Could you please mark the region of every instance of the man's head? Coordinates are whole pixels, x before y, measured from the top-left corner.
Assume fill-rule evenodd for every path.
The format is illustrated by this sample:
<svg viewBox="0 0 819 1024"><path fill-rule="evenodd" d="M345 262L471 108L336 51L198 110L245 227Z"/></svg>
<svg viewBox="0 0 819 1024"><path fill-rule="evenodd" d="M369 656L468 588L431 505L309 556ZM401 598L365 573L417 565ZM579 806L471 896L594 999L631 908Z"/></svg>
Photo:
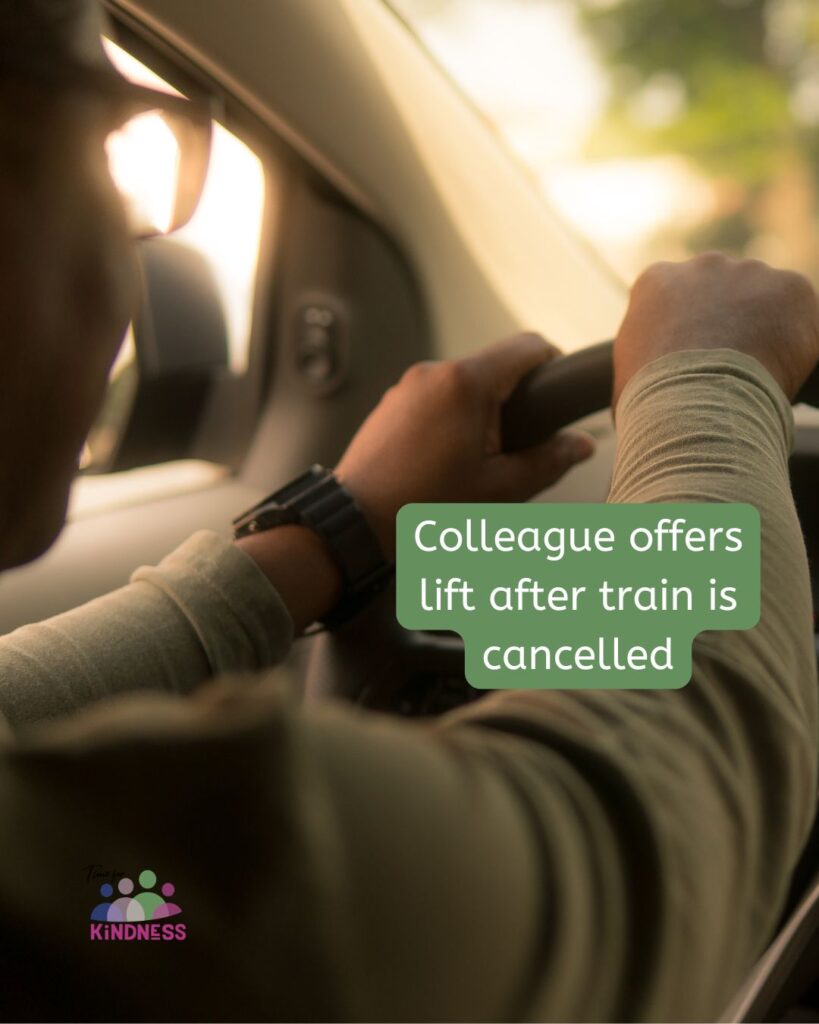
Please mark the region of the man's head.
<svg viewBox="0 0 819 1024"><path fill-rule="evenodd" d="M63 525L68 495L82 445L104 395L108 373L132 312L135 295L134 250L126 229L123 205L109 175L104 145L115 112L103 93L71 88L71 64L104 64L97 5L85 0L0 0L0 359L0 570L36 558L52 543ZM38 80L37 67L56 68L62 61L68 67L63 85Z"/></svg>

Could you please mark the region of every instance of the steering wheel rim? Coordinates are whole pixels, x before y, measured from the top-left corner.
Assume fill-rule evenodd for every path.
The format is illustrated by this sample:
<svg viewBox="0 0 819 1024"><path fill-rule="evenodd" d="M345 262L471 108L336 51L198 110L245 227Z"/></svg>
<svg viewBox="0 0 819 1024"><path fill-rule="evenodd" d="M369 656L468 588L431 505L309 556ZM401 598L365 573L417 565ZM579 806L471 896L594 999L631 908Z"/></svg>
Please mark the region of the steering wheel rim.
<svg viewBox="0 0 819 1024"><path fill-rule="evenodd" d="M364 613L335 632L320 634L314 641L307 672L305 693L308 700L335 697L379 710L420 715L413 681L421 688L423 676L441 675L462 681L461 703L478 698L482 692L473 690L463 678L463 644L461 638L452 634L405 631L395 619L395 588L387 588ZM610 405L613 378L612 341L605 341L554 359L524 377L502 410L501 434L504 450L514 452L545 440L558 430ZM795 401L819 406L819 366L802 388Z"/></svg>
<svg viewBox="0 0 819 1024"><path fill-rule="evenodd" d="M554 359L524 377L505 405L502 415L502 437L505 451L516 451L545 440L557 430L609 405L613 387L613 366L612 359L613 341L608 340ZM805 382L794 401L819 407L819 365Z"/></svg>

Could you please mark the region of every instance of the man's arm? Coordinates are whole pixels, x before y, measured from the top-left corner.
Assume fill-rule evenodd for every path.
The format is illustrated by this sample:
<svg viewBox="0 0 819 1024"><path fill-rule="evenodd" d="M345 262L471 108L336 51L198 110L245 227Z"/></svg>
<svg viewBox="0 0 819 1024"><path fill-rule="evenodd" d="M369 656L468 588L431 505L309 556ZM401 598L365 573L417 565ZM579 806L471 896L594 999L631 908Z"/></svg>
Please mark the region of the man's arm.
<svg viewBox="0 0 819 1024"><path fill-rule="evenodd" d="M156 567L138 569L127 587L45 622L20 629L0 640L0 714L13 728L73 712L107 696L148 689L187 694L209 678L229 672L262 670L278 663L288 651L293 634L293 622L286 604L250 557L213 533L201 532L190 539ZM299 547L291 544L293 558L298 558Z"/></svg>
<svg viewBox="0 0 819 1024"><path fill-rule="evenodd" d="M132 698L24 735L0 771L0 812L12 841L0 846L0 898L9 927L26 925L25 963L37 965L52 945L60 949L61 981L90 1012L103 1014L125 1000L136 1015L152 1013L160 990L164 1015L379 1019L712 1019L723 1009L769 936L812 814L816 763L816 678L812 663L804 553L785 478L790 410L771 378L746 356L693 352L653 363L635 377L618 410L622 442L613 495L634 500L753 500L763 519L763 619L753 632L715 634L696 648L694 680L682 692L499 693L425 728L339 707L299 709L276 682L254 688L218 686L193 699ZM156 865L174 882L189 936L169 958L135 943L89 943L83 929L96 893L81 873L90 862L130 872ZM219 963L219 973L201 972L203 962Z"/></svg>
<svg viewBox="0 0 819 1024"><path fill-rule="evenodd" d="M155 568L138 569L127 587L39 625L26 627L0 640L0 717L15 727L67 714L105 697L143 689L187 693L216 675L269 668L283 659L293 637L332 608L340 596L341 576L324 543L306 527L286 526L229 544L213 534L198 534ZM399 387L392 389L354 441L337 470L367 514L387 555L393 554L395 513L409 494L419 500L444 488L451 499L521 499L548 485L592 451L590 439L567 431L548 443L511 456L499 452L500 406L523 374L555 355L556 350L536 335L522 335L460 362L413 367ZM430 406L452 421L453 429L442 429L428 417Z"/></svg>

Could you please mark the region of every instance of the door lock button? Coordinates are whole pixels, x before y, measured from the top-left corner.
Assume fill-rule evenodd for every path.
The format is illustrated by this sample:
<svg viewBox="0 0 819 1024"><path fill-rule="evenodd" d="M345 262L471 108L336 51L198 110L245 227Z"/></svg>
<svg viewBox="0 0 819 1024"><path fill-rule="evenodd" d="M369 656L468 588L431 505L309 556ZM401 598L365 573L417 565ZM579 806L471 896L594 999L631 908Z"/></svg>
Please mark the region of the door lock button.
<svg viewBox="0 0 819 1024"><path fill-rule="evenodd" d="M296 365L301 375L312 384L323 386L334 383L339 379L341 365L341 325L337 313L324 304L312 303L303 307L298 318L296 338Z"/></svg>

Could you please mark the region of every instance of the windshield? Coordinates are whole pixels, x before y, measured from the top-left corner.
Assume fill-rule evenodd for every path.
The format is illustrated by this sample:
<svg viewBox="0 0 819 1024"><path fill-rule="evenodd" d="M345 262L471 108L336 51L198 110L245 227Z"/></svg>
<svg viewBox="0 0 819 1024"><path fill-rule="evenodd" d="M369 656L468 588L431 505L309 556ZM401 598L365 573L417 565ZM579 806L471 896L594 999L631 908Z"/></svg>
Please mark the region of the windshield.
<svg viewBox="0 0 819 1024"><path fill-rule="evenodd" d="M819 184L819 5L810 0L442 0L391 0L392 5L530 171L552 206L587 239L627 282L656 259L681 259L694 252L714 248L800 270L819 285L819 234L817 230L817 188Z"/></svg>

